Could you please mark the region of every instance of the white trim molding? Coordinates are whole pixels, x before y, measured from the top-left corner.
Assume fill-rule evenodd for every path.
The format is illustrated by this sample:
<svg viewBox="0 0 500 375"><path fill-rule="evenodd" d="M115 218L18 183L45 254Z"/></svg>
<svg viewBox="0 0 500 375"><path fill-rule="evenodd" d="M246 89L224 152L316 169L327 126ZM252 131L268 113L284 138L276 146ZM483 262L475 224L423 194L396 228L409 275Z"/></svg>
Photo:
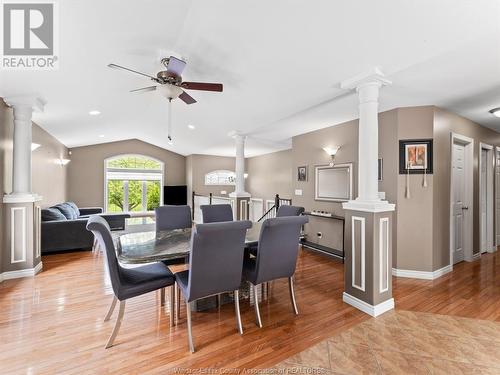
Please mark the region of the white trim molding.
<svg viewBox="0 0 500 375"><path fill-rule="evenodd" d="M389 274L390 270L389 263L389 217L380 218L379 223L379 288L380 294L389 290ZM385 258L385 264L386 268L384 273L384 256ZM385 281L385 287L383 286Z"/></svg>
<svg viewBox="0 0 500 375"><path fill-rule="evenodd" d="M11 255L10 264L21 263L26 262L27 258L27 231L26 207L11 207L11 225L10 229ZM17 228L16 227L16 211L20 211L21 217L21 240L22 246L21 248L22 252L22 256L16 259L16 240L15 242Z"/></svg>
<svg viewBox="0 0 500 375"><path fill-rule="evenodd" d="M1 274L0 275L0 281L19 278L28 277L32 277L39 273L42 270L43 266L42 262L40 262L33 268L25 269L13 271L8 271Z"/></svg>
<svg viewBox="0 0 500 375"><path fill-rule="evenodd" d="M363 217L352 216L352 263L351 267L352 271L352 281L351 283L353 287L358 289L365 292L365 272L366 274L365 265L365 252L366 248L365 233L365 218ZM356 220L360 222L360 247L361 245L360 254L361 254L360 265L361 274L360 277L361 285L356 285L355 278L356 280L356 274L355 270L356 266L356 260L355 256L356 252L355 247L356 238L355 233L355 224Z"/></svg>
<svg viewBox="0 0 500 375"><path fill-rule="evenodd" d="M392 275L398 277L413 278L417 279L432 280L436 279L452 271L452 265L448 265L440 269L433 271L425 271L409 270L392 268Z"/></svg>
<svg viewBox="0 0 500 375"><path fill-rule="evenodd" d="M395 305L393 297L379 304L375 305L371 305L355 297L348 294L349 293L343 292L343 302L344 302L356 308L373 317L376 317L390 310L394 309Z"/></svg>

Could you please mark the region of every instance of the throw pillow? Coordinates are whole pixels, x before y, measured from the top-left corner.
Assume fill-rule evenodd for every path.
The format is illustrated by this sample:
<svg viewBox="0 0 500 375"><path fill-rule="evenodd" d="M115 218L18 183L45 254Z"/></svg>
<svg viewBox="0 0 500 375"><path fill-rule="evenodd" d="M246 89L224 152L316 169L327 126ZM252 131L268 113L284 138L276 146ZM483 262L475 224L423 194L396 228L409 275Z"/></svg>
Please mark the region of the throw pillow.
<svg viewBox="0 0 500 375"><path fill-rule="evenodd" d="M50 208L54 208L60 211L68 220L72 220L76 219L76 214L73 208L67 204L65 203L61 203L63 204L59 204L52 207Z"/></svg>
<svg viewBox="0 0 500 375"><path fill-rule="evenodd" d="M76 218L79 218L80 216L80 212L78 206L73 202L66 202L66 204L72 207L75 212L76 216Z"/></svg>
<svg viewBox="0 0 500 375"><path fill-rule="evenodd" d="M41 220L44 221L50 221L67 220L67 219L58 209L54 208L47 208L41 210Z"/></svg>

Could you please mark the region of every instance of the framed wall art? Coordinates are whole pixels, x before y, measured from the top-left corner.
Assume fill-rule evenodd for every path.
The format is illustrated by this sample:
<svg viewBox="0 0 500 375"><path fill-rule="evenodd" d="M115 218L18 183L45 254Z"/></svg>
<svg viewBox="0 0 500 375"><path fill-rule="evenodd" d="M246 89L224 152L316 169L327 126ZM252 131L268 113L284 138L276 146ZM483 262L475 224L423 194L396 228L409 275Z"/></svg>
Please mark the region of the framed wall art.
<svg viewBox="0 0 500 375"><path fill-rule="evenodd" d="M399 174L433 174L433 139L419 139L417 140L399 140Z"/></svg>

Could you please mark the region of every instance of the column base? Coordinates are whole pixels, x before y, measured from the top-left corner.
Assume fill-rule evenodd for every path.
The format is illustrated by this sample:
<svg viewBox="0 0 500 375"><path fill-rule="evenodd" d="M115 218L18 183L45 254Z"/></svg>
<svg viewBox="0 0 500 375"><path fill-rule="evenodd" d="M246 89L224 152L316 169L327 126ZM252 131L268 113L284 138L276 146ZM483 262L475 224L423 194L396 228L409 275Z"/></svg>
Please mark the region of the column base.
<svg viewBox="0 0 500 375"><path fill-rule="evenodd" d="M229 194L229 197L234 198L250 198L251 196L251 194L247 192L233 192Z"/></svg>
<svg viewBox="0 0 500 375"><path fill-rule="evenodd" d="M28 203L41 201L43 199L40 195L32 193L12 193L10 194L5 194L3 197L3 203Z"/></svg>
<svg viewBox="0 0 500 375"><path fill-rule="evenodd" d="M40 261L34 268L18 270L14 271L7 271L3 273L0 273L0 281L12 279L28 277L32 277L39 273L42 270L43 266L42 262Z"/></svg>
<svg viewBox="0 0 500 375"><path fill-rule="evenodd" d="M387 300L376 305L371 305L366 302L359 299L345 292L343 294L343 301L348 304L356 308L373 317L376 317L388 311L392 310L395 306L393 297Z"/></svg>
<svg viewBox="0 0 500 375"><path fill-rule="evenodd" d="M363 200L354 200L343 203L342 205L344 209L349 210L375 213L382 212L387 212L395 210L395 204L390 203L384 200L375 200L371 201Z"/></svg>

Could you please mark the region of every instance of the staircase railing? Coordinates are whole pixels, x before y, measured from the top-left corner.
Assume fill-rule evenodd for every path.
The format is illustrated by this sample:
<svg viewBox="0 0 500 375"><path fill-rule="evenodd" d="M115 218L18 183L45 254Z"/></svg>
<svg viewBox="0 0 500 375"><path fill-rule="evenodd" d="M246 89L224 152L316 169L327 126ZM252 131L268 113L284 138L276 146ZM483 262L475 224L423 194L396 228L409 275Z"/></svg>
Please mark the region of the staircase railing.
<svg viewBox="0 0 500 375"><path fill-rule="evenodd" d="M277 195L276 193L274 201L274 204L261 218L257 220L259 222L267 219L276 217L277 212L280 206L283 205L291 205L292 203L292 199L285 198L281 198L278 193Z"/></svg>

